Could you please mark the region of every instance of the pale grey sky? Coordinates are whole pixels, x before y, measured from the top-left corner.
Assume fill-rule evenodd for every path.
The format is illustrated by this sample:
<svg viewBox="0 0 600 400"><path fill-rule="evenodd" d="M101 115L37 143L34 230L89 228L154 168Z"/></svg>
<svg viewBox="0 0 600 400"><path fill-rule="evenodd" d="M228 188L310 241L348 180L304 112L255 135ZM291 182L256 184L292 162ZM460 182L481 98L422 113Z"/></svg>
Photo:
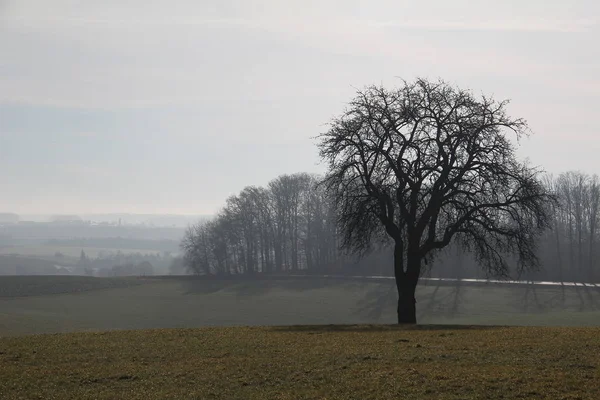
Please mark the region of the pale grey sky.
<svg viewBox="0 0 600 400"><path fill-rule="evenodd" d="M0 212L35 213L91 213L114 212L204 214L217 212L226 197L251 184L262 185L281 173L321 172L313 137L323 131L330 118L340 113L356 88L373 83L395 84L399 78L440 78L473 91L511 99L510 114L528 119L534 135L523 143L520 154L552 173L575 169L599 174L600 132L594 118L600 109L600 4L594 0L426 1L265 1L36 0L0 0Z"/></svg>

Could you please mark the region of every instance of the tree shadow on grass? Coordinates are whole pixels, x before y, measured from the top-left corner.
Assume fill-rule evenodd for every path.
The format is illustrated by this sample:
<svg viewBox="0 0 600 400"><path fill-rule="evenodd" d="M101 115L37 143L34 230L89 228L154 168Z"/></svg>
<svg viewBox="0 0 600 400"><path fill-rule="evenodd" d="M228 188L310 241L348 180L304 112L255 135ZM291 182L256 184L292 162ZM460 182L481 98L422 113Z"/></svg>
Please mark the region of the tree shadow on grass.
<svg viewBox="0 0 600 400"><path fill-rule="evenodd" d="M566 289L563 283L557 290L551 291L549 296L540 304L538 300L538 307L540 311L547 311L558 308L563 309L566 307ZM535 285L532 285L532 289L535 293ZM534 297L536 300L537 302L537 297Z"/></svg>
<svg viewBox="0 0 600 400"><path fill-rule="evenodd" d="M374 325L298 325L273 327L268 329L278 332L303 332L315 334L330 332L374 332L401 331L432 331L455 330L490 330L504 328L503 326L481 325L419 325Z"/></svg>
<svg viewBox="0 0 600 400"><path fill-rule="evenodd" d="M541 302L538 296L537 292L536 287L532 282L528 282L525 286L525 291L520 302L522 308L522 312L526 313L531 312L544 312L547 306Z"/></svg>
<svg viewBox="0 0 600 400"><path fill-rule="evenodd" d="M579 311L595 311L600 309L600 292L596 286L591 286L588 284L582 283L582 285L578 285L574 286L576 292L579 299Z"/></svg>
<svg viewBox="0 0 600 400"><path fill-rule="evenodd" d="M584 284L583 289L583 290L587 297L591 306L591 310L595 311L600 310L600 287L599 287L595 285Z"/></svg>
<svg viewBox="0 0 600 400"><path fill-rule="evenodd" d="M458 313L460 305L464 300L464 290L460 290L463 288L463 284L461 280L458 280L451 293L453 300L451 306L450 312L450 316L455 317Z"/></svg>
<svg viewBox="0 0 600 400"><path fill-rule="evenodd" d="M357 304L358 308L355 312L355 314L369 321L378 321L381 319L383 312L387 309L395 309L397 301L397 292L394 284L385 285L381 283L367 292L363 299L359 300Z"/></svg>
<svg viewBox="0 0 600 400"><path fill-rule="evenodd" d="M429 314L433 314L434 311L440 301L436 299L440 287L439 283L436 284L434 289L427 300L420 302L425 304L421 309L417 309L418 317L421 318Z"/></svg>
<svg viewBox="0 0 600 400"><path fill-rule="evenodd" d="M541 313L560 310L575 310L579 312L600 310L600 291L598 287L583 283L575 286L567 286L563 284L559 286L549 287L542 287L533 283L529 283L515 291L516 297L516 306L522 313Z"/></svg>
<svg viewBox="0 0 600 400"><path fill-rule="evenodd" d="M450 285L447 283L438 281L434 285L423 285L423 288L433 288L432 292L417 292L417 307L418 319L434 316L436 314L442 314L447 317L454 317L458 315L460 310L461 305L465 300L465 293L462 282L459 281ZM376 287L372 288L358 304L358 308L355 314L368 321L378 322L386 310L395 312L397 301L397 292L394 284L385 285L381 284Z"/></svg>
<svg viewBox="0 0 600 400"><path fill-rule="evenodd" d="M450 284L446 282L437 282L432 292L423 294L420 300L420 304L425 304L421 307L417 306L418 318L431 317L442 315L445 317L456 317L460 312L461 305L465 302L465 298L464 283L459 280Z"/></svg>

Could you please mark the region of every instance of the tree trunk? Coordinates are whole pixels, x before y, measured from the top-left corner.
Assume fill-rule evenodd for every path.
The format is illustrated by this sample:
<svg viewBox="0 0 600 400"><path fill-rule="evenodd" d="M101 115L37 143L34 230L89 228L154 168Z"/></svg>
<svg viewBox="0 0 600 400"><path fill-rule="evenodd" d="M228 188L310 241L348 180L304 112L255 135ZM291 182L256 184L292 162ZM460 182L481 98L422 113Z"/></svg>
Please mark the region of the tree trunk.
<svg viewBox="0 0 600 400"><path fill-rule="evenodd" d="M416 306L415 291L419 275L420 259L409 256L407 271L404 271L404 259L403 250L401 245L396 244L394 252L394 264L395 280L398 292L398 299L397 310L398 324L416 324Z"/></svg>
<svg viewBox="0 0 600 400"><path fill-rule="evenodd" d="M563 272L562 263L561 246L559 233L560 226L558 222L558 218L555 218L555 227L554 225L555 234L557 255L558 267L558 274L559 280L562 284L563 280Z"/></svg>
<svg viewBox="0 0 600 400"><path fill-rule="evenodd" d="M397 308L398 324L416 324L416 302L414 293L415 291L408 288L403 291L404 292L399 292L398 304Z"/></svg>

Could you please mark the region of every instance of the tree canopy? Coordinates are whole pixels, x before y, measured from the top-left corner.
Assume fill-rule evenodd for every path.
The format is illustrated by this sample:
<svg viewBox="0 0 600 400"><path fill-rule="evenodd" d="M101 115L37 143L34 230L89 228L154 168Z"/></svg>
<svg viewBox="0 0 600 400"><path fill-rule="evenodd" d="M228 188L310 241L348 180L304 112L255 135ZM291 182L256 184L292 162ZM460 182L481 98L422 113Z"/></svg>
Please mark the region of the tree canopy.
<svg viewBox="0 0 600 400"><path fill-rule="evenodd" d="M528 133L526 120L511 118L506 112L508 101L497 101L486 96L476 97L470 92L456 88L443 81L431 82L419 79L413 83L406 82L395 90L374 85L358 92L346 111L332 122L329 131L319 136L320 155L327 161L329 170L324 183L338 210L338 222L346 248L361 252L368 250L374 242L387 236L394 241L395 274L399 293L399 320L414 322L414 305L408 308L407 303L414 303L414 292L421 270L421 262L434 256L454 240L474 253L482 266L495 275L508 275L508 260L515 255L520 269L537 266L536 239L551 223L549 204L554 200L539 179L539 171L516 159L514 142ZM401 313L412 313L407 319L400 318Z"/></svg>

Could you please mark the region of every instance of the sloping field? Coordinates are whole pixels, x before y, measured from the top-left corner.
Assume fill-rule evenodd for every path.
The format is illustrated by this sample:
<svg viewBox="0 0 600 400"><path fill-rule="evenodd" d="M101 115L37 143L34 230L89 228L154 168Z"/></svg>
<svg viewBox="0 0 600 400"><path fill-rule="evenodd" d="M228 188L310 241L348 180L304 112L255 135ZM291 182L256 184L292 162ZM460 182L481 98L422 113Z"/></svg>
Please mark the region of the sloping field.
<svg viewBox="0 0 600 400"><path fill-rule="evenodd" d="M0 277L0 289L7 293L8 288L20 296L25 293L38 295L25 297L0 297L0 336L44 333L118 329L182 328L209 326L268 325L366 324L394 322L396 293L391 282L365 282L330 279L321 279L230 281L208 280L181 277L165 279L52 277L54 282L47 277L17 277L22 279L19 287L13 286L12 277ZM600 294L597 289L586 287L554 287L466 284L429 283L419 288L417 303L419 323L430 324L600 326ZM89 288L102 289L81 291L84 281ZM71 293L55 295L57 289Z"/></svg>
<svg viewBox="0 0 600 400"><path fill-rule="evenodd" d="M266 328L217 328L86 333L0 338L0 396L3 400L36 399L294 399L595 399L600 398L600 328L590 328L426 326L411 329L386 326L291 326Z"/></svg>
<svg viewBox="0 0 600 400"><path fill-rule="evenodd" d="M134 278L100 278L81 276L2 276L0 279L0 298L13 298L35 296L41 296L72 293L80 293L95 290L123 288L141 284L143 282Z"/></svg>

